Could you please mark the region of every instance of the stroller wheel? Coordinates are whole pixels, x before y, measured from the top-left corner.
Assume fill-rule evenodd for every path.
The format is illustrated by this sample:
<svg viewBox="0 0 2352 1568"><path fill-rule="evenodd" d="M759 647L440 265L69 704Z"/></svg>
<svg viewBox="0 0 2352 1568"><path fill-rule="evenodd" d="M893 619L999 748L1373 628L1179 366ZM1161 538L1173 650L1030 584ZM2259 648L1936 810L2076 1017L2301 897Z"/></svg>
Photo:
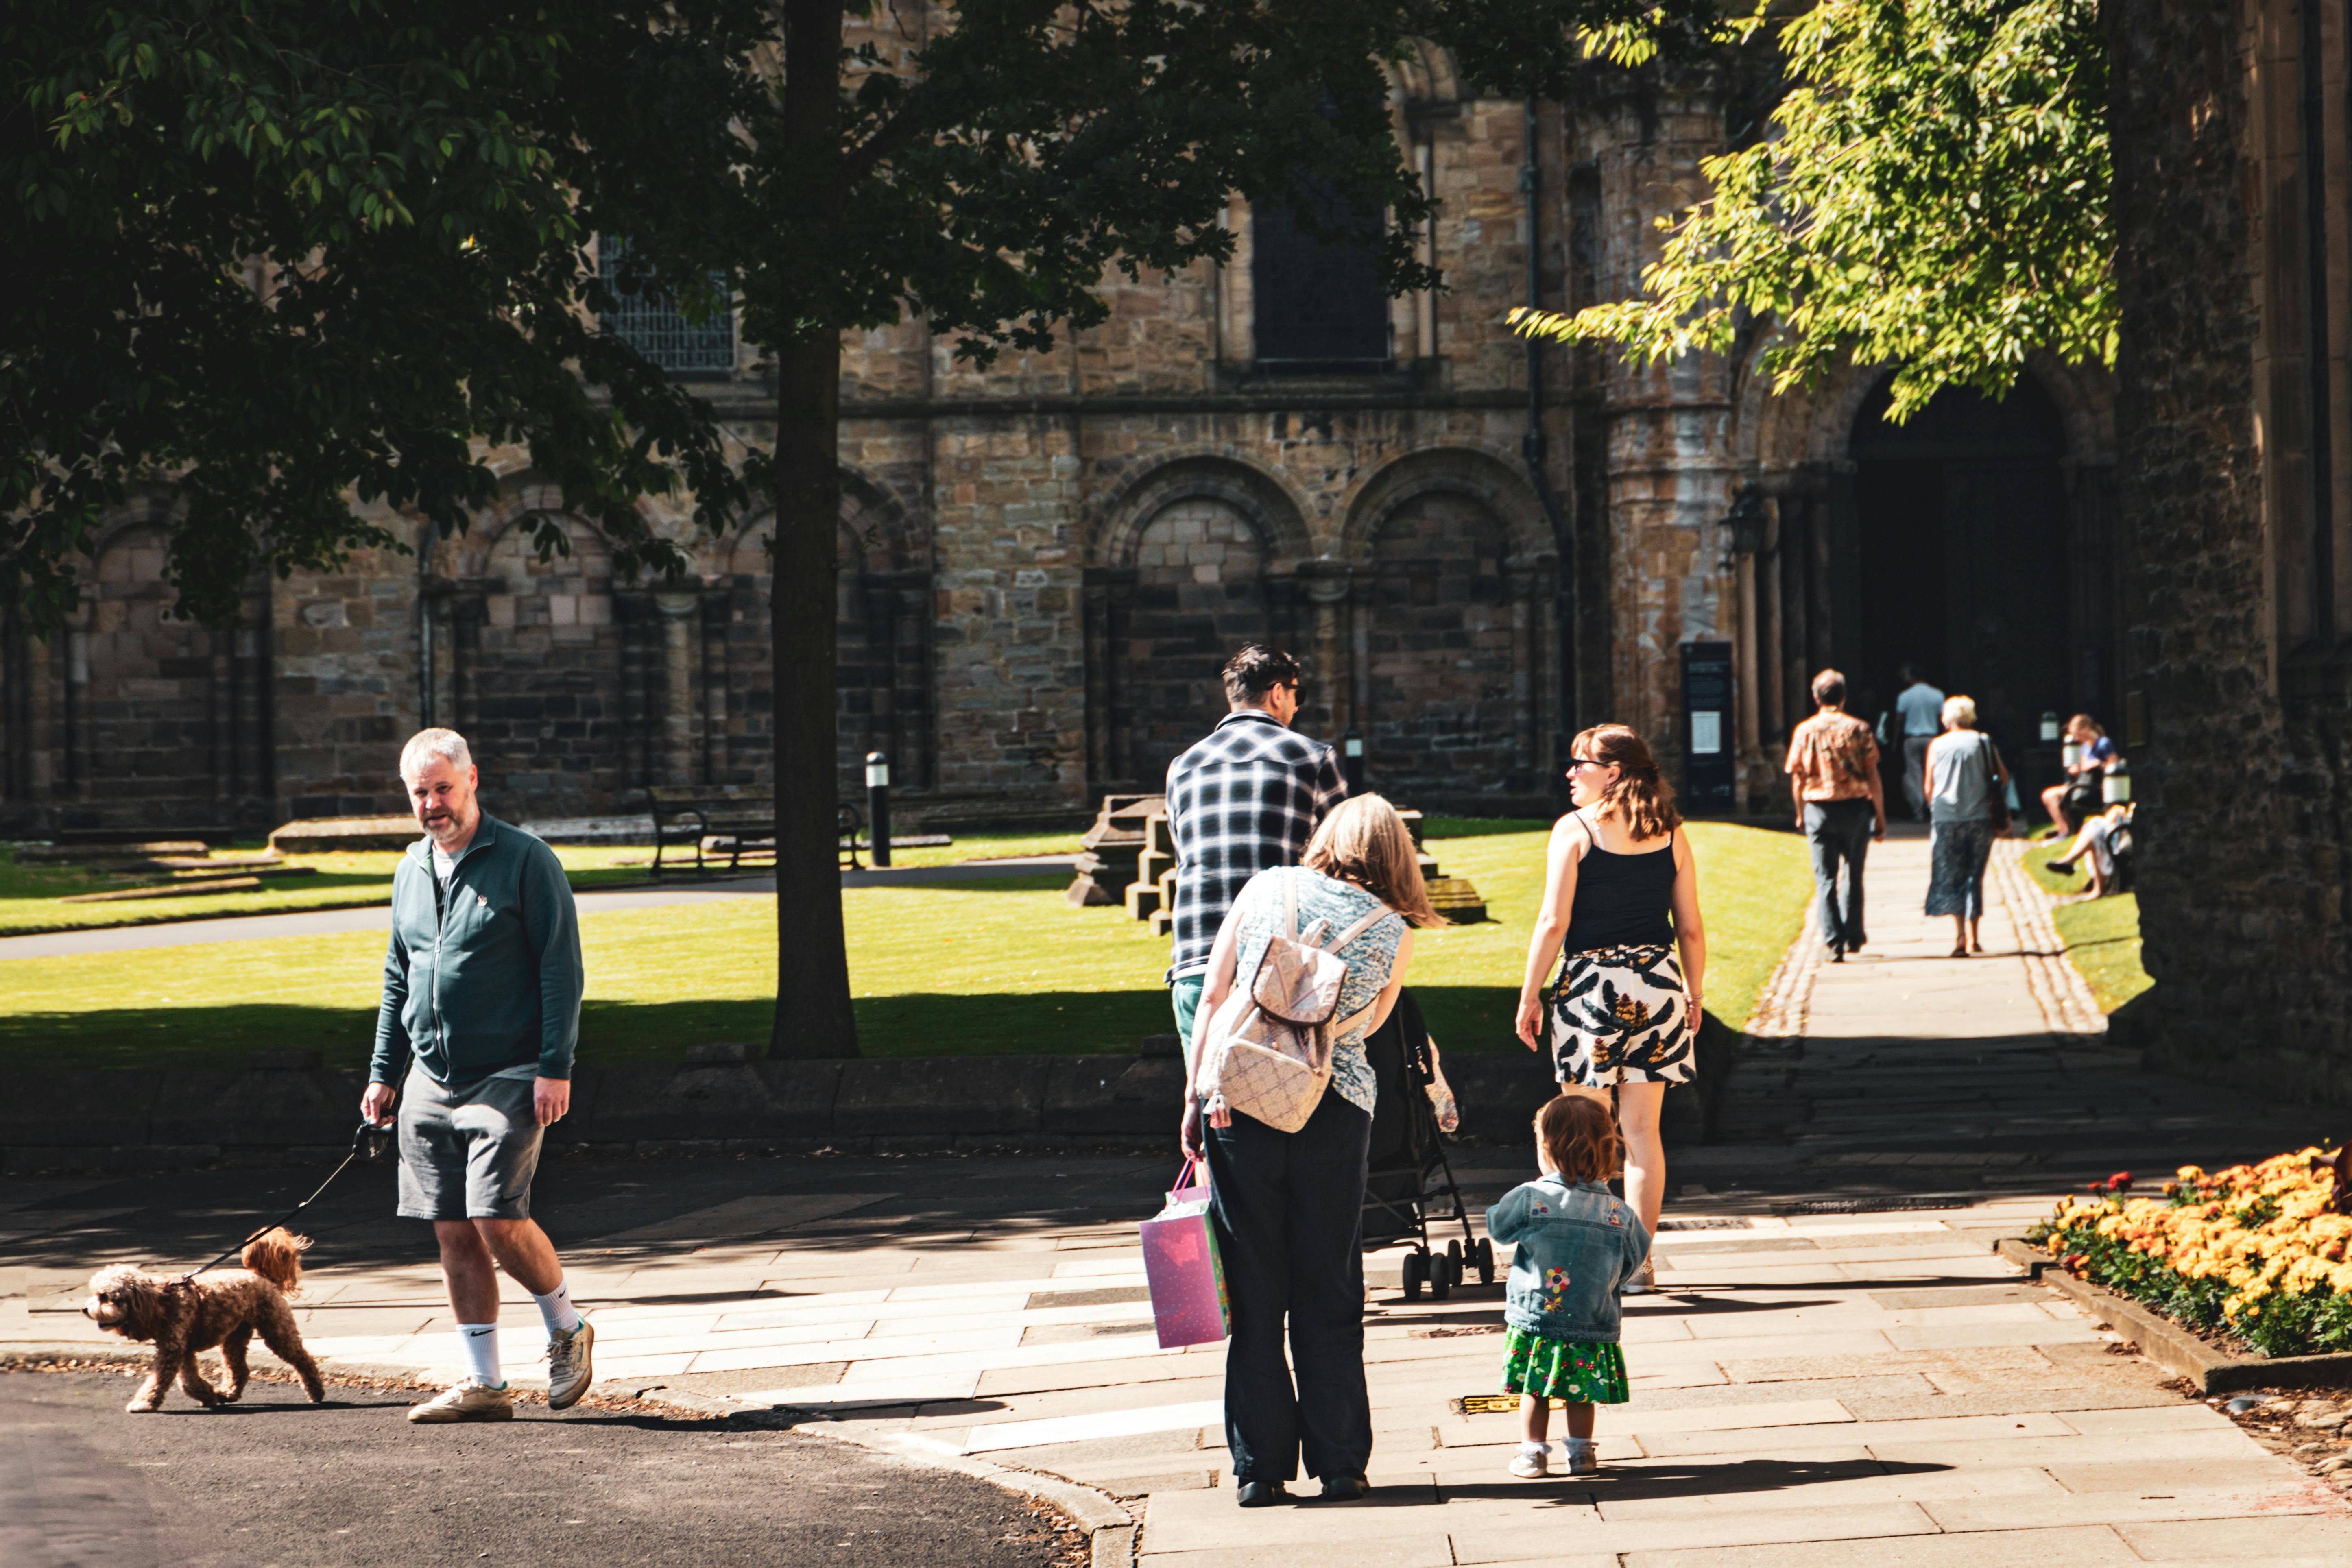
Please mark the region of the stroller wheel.
<svg viewBox="0 0 2352 1568"><path fill-rule="evenodd" d="M1492 1285L1496 1267L1491 1239L1482 1237L1478 1240L1475 1251L1475 1267L1481 1285Z"/></svg>
<svg viewBox="0 0 2352 1568"><path fill-rule="evenodd" d="M1430 1279L1429 1259L1426 1254L1417 1251L1406 1254L1402 1264L1402 1294L1407 1300L1417 1300L1422 1297L1423 1284Z"/></svg>
<svg viewBox="0 0 2352 1568"><path fill-rule="evenodd" d="M1464 1278L1464 1250L1461 1241L1449 1241L1446 1249L1447 1262L1452 1283L1460 1284Z"/></svg>
<svg viewBox="0 0 2352 1568"><path fill-rule="evenodd" d="M1433 1300L1441 1301L1448 1299L1454 1283L1458 1282L1458 1271L1443 1254L1432 1258L1429 1269L1431 1279L1430 1294Z"/></svg>

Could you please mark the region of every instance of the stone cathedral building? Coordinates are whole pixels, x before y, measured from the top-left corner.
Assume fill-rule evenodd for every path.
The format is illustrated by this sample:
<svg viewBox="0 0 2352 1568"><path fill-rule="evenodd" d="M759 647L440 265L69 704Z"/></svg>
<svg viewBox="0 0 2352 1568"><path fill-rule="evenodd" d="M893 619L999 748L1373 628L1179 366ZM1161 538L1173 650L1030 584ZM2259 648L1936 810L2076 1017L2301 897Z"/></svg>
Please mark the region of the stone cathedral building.
<svg viewBox="0 0 2352 1568"><path fill-rule="evenodd" d="M1765 805L1812 669L1835 661L1884 700L1904 658L1978 696L2023 750L2043 710L2125 709L2108 378L2038 363L2003 405L1953 395L1900 430L1882 421L1883 372L1772 396L1745 354L1644 370L1594 350L1531 349L1503 325L1512 306L1574 307L1630 293L1657 242L1653 220L1701 193L1697 162L1753 125L1759 108L1740 68L1679 77L1596 68L1567 102L1486 100L1433 57L1394 73L1396 134L1441 205L1422 240L1448 290L1388 300L1362 258L1321 249L1282 216L1232 204L1232 262L1110 288L1111 319L1050 353L971 371L918 321L853 337L845 367L839 597L841 756L845 793L866 752L887 753L914 819L1069 818L1103 792L1157 787L1169 760L1222 712L1216 668L1244 639L1272 638L1309 660L1307 730L1362 737L1370 782L1412 805L1501 813L1548 809L1574 728L1610 718L1640 728L1673 765L1717 769L1720 808ZM419 724L451 724L474 738L498 811L534 822L632 810L647 784L765 782L771 689L762 517L723 538L695 538L684 581L626 581L520 455L506 455L504 499L462 536L352 559L344 573L255 584L242 625L223 632L174 621L160 571L168 487L109 521L70 632L46 644L0 623L0 828L185 830L398 808L393 746ZM698 330L650 308L614 323L709 396L744 439L764 441L770 397L756 361L724 323ZM1704 714L1685 711L1684 665L1693 645L1731 671ZM540 561L530 525L554 513L571 554Z"/></svg>

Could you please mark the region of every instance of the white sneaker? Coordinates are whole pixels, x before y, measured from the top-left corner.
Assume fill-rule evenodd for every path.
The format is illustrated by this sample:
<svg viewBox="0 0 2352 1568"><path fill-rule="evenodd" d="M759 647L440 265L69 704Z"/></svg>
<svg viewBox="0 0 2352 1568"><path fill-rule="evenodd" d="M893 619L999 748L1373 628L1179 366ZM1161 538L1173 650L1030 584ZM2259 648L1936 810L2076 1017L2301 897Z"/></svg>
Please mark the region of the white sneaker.
<svg viewBox="0 0 2352 1568"><path fill-rule="evenodd" d="M491 1389L470 1375L430 1399L411 1407L406 1417L413 1423L428 1424L511 1420L514 1415L512 1389L504 1385Z"/></svg>
<svg viewBox="0 0 2352 1568"><path fill-rule="evenodd" d="M1590 1476L1598 1474L1597 1447L1590 1441L1580 1444L1570 1442L1564 1446L1564 1473L1570 1476Z"/></svg>
<svg viewBox="0 0 2352 1568"><path fill-rule="evenodd" d="M1655 1292L1655 1267L1654 1259L1645 1258L1642 1268L1623 1281L1619 1288L1619 1295L1623 1296L1647 1294Z"/></svg>
<svg viewBox="0 0 2352 1568"><path fill-rule="evenodd" d="M1508 1467L1509 1474L1518 1479L1539 1479L1548 1475L1548 1450L1542 1449L1530 1451L1523 1447L1515 1455Z"/></svg>
<svg viewBox="0 0 2352 1568"><path fill-rule="evenodd" d="M593 1328L584 1318L577 1331L550 1332L547 1354L549 1364L549 1406L552 1411L568 1409L586 1393L593 1378L592 1353L594 1336Z"/></svg>

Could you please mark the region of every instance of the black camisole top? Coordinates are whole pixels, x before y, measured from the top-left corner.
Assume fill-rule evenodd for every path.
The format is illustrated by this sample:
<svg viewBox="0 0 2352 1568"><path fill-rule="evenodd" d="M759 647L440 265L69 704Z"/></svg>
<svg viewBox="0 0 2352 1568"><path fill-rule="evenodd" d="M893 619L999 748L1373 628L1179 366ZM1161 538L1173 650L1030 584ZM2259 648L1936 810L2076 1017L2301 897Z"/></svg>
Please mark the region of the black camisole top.
<svg viewBox="0 0 2352 1568"><path fill-rule="evenodd" d="M1670 910L1675 876L1673 835L1665 844L1653 850L1623 854L1609 852L1592 841L1580 862L1569 927L1563 944L1564 953L1573 954L1608 947L1671 945L1676 940Z"/></svg>

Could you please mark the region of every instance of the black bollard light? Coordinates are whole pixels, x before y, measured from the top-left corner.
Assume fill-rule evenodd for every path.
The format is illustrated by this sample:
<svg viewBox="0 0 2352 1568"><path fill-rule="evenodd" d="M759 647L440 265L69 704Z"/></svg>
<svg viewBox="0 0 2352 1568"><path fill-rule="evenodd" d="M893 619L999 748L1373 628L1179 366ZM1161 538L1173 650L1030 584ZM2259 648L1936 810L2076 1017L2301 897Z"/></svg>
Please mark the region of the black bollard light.
<svg viewBox="0 0 2352 1568"><path fill-rule="evenodd" d="M873 864L877 868L890 867L889 765L883 752L868 752L866 761L866 780L868 795L869 837Z"/></svg>
<svg viewBox="0 0 2352 1568"><path fill-rule="evenodd" d="M1361 795L1364 785L1364 742L1360 731L1352 727L1344 734L1342 751L1344 776L1350 795Z"/></svg>

